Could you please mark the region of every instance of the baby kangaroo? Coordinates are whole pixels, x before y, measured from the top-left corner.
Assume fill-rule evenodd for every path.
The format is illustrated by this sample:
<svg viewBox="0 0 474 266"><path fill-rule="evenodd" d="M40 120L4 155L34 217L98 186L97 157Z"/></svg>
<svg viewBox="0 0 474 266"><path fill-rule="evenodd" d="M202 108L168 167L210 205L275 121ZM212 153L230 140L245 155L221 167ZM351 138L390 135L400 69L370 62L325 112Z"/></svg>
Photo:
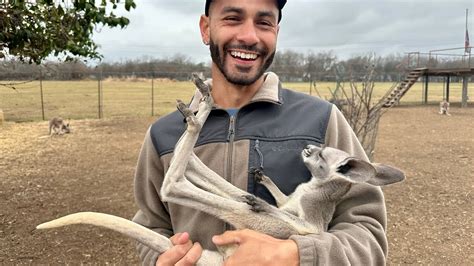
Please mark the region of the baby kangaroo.
<svg viewBox="0 0 474 266"><path fill-rule="evenodd" d="M66 125L61 117L53 117L49 122L49 134L50 136L55 135L60 135L70 133L70 127L68 122Z"/></svg>
<svg viewBox="0 0 474 266"><path fill-rule="evenodd" d="M215 216L239 229L248 228L285 240L292 235L316 234L325 231L332 218L336 205L354 183L364 183L379 186L400 182L405 178L403 172L390 166L379 164L372 164L353 157L343 151L328 147L323 148L312 145L307 146L301 153L301 157L313 177L306 183L299 185L293 193L288 196L282 193L269 177L258 171L254 172L258 181L265 186L276 199L277 207L269 204L265 201L232 185L209 168L195 155L193 150L200 132L214 103L210 93L211 88L195 76L194 81L202 95L197 114L193 114L181 101L177 107L186 118L187 128L176 145L171 163L160 192L163 201L187 206ZM163 252L172 246L169 239L135 223L118 217L95 213L77 213L37 226L38 229L50 228L79 223L92 224L109 228L126 234L149 246L159 252ZM232 254L235 247L230 246L218 252L205 250L199 260L198 265L221 265L226 257Z"/></svg>

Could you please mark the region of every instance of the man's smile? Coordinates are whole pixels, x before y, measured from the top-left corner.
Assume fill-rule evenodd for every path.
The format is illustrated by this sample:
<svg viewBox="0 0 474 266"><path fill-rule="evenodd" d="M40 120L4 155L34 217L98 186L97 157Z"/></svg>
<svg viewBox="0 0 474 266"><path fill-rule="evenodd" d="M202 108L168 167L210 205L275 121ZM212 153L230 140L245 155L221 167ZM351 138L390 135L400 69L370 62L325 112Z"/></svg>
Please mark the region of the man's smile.
<svg viewBox="0 0 474 266"><path fill-rule="evenodd" d="M256 59L259 55L255 53L249 52L238 51L232 50L231 52L230 50L230 55L234 58L244 60L250 60L252 61Z"/></svg>

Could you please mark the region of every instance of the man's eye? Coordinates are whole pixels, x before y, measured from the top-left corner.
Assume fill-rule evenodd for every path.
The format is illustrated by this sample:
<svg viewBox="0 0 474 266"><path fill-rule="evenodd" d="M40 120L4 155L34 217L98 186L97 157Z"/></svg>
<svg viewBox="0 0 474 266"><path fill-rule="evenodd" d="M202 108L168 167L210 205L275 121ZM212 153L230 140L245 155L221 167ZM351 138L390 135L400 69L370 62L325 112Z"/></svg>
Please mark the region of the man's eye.
<svg viewBox="0 0 474 266"><path fill-rule="evenodd" d="M261 25L263 26L267 26L269 27L273 26L271 22L267 21L261 21L257 23Z"/></svg>
<svg viewBox="0 0 474 266"><path fill-rule="evenodd" d="M224 20L231 21L238 21L239 19L240 18L233 16L228 17L224 18Z"/></svg>

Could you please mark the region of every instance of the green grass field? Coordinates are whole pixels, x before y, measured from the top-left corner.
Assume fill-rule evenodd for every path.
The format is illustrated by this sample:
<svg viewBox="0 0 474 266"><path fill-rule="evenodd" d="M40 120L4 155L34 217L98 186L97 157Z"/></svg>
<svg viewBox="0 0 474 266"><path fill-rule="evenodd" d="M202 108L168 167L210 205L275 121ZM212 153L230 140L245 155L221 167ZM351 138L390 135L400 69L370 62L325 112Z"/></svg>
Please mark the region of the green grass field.
<svg viewBox="0 0 474 266"><path fill-rule="evenodd" d="M98 118L98 81L42 81L45 120L57 116L69 119ZM102 107L103 117L124 116L152 116L152 80L123 81L113 80L104 80L102 84ZM17 86L16 90L0 87L0 106L7 121L33 121L42 119L41 93L39 80L29 83ZM153 115L162 115L175 110L175 100L180 99L187 101L193 96L194 88L192 82L177 82L165 80L154 80ZM422 99L422 82L417 82L401 100L401 104L420 104ZM443 83L430 83L428 100L432 103L437 103L443 99ZM317 82L317 90L322 98L330 99L330 94L329 88L334 89L335 82ZM461 101L461 93L462 83L450 83L450 102L455 103ZM374 93L376 99L382 97L388 89L392 87L394 83L376 83ZM284 87L309 94L309 83L284 83ZM469 93L470 98L474 98L474 91L472 88ZM318 95L313 87L312 95ZM347 90L350 84L345 84Z"/></svg>

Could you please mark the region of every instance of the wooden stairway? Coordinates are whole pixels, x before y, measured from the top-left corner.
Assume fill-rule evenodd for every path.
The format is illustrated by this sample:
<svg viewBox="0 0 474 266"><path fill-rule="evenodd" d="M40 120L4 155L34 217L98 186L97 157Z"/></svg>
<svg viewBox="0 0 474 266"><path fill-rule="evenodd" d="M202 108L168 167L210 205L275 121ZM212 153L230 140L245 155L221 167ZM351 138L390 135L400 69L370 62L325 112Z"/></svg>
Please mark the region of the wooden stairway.
<svg viewBox="0 0 474 266"><path fill-rule="evenodd" d="M407 75L405 79L396 87L386 95L384 96L383 103L382 107L387 108L391 107L395 104L399 102L400 100L405 94L416 82L420 76L422 76L426 69L427 68L418 68L411 70Z"/></svg>

